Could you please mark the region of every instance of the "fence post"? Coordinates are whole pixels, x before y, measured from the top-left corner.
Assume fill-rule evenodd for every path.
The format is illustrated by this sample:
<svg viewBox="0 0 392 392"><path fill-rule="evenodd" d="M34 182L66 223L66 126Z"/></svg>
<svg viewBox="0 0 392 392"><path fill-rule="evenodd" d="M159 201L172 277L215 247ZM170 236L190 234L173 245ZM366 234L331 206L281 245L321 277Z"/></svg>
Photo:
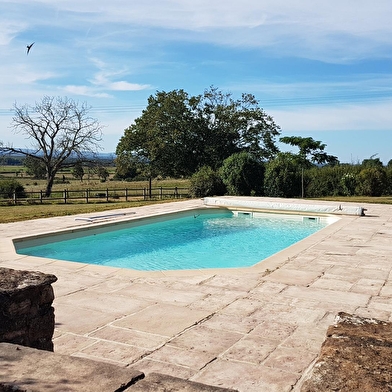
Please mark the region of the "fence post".
<svg viewBox="0 0 392 392"><path fill-rule="evenodd" d="M146 188L143 188L143 199L146 200Z"/></svg>
<svg viewBox="0 0 392 392"><path fill-rule="evenodd" d="M16 192L14 189L13 194L13 202L16 206L17 202L17 199Z"/></svg>
<svg viewBox="0 0 392 392"><path fill-rule="evenodd" d="M128 190L129 189L125 188L125 201L128 201Z"/></svg>
<svg viewBox="0 0 392 392"><path fill-rule="evenodd" d="M43 192L44 191L40 190L40 202L42 205L43 201Z"/></svg>
<svg viewBox="0 0 392 392"><path fill-rule="evenodd" d="M163 197L163 190L161 185L160 189L159 193L160 192L159 194L161 201Z"/></svg>
<svg viewBox="0 0 392 392"><path fill-rule="evenodd" d="M67 201L67 193L66 188L63 193L64 202L66 205Z"/></svg>
<svg viewBox="0 0 392 392"><path fill-rule="evenodd" d="M89 202L89 191L90 190L86 189L86 204L90 203Z"/></svg>
<svg viewBox="0 0 392 392"><path fill-rule="evenodd" d="M106 202L110 201L109 200L109 190L107 187L106 192Z"/></svg>
<svg viewBox="0 0 392 392"><path fill-rule="evenodd" d="M176 198L178 198L178 189L179 188L175 187L175 191L174 196Z"/></svg>

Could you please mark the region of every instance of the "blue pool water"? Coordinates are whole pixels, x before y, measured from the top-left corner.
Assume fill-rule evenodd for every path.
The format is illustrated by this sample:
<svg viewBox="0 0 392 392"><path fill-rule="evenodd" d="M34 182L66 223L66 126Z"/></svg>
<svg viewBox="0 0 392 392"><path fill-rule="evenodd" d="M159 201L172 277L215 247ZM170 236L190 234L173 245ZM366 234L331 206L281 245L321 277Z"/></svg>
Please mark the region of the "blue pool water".
<svg viewBox="0 0 392 392"><path fill-rule="evenodd" d="M66 239L64 235L47 237L39 240L39 245L31 246L35 242L24 241L15 244L19 254L62 260L141 270L167 270L241 267L251 266L314 233L327 225L324 219L307 219L302 217L284 216L276 214L264 214L254 215L240 214L236 216L230 211L220 210L216 212L191 211L178 217L173 216L153 221L146 219L142 221L128 223L128 227L112 229L104 232L93 233L84 231L75 238Z"/></svg>

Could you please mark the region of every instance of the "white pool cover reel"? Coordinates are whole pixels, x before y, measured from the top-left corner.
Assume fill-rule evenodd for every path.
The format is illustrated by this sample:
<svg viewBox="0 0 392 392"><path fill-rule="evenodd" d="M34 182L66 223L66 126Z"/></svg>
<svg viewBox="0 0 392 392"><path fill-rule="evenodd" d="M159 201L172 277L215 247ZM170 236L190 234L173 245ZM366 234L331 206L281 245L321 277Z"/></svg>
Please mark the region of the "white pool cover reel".
<svg viewBox="0 0 392 392"><path fill-rule="evenodd" d="M364 216L365 209L358 206L353 206L336 203L335 205L317 204L312 204L287 202L279 202L256 200L251 200L248 198L243 199L239 198L228 198L206 197L204 200L204 204L210 206L220 206L230 208L238 208L255 209L269 211L291 211L296 212L326 214L349 215Z"/></svg>

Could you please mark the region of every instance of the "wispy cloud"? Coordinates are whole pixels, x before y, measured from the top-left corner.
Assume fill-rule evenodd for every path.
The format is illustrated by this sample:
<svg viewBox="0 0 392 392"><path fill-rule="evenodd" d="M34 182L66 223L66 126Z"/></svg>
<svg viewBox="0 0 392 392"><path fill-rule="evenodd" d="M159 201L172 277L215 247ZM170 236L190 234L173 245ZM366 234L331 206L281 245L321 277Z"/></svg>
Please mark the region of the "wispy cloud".
<svg viewBox="0 0 392 392"><path fill-rule="evenodd" d="M5 20L4 19L0 25L0 46L3 45L7 45L16 37L19 32L25 28L26 24L24 23L13 22L9 22Z"/></svg>
<svg viewBox="0 0 392 392"><path fill-rule="evenodd" d="M197 0L193 1L164 0L159 2L152 0L146 0L142 2L115 0L108 2L92 1L88 0L80 1L71 0L53 3L46 0L46 4L57 8L59 18L56 23L68 23L77 20L90 28L97 25L104 34L116 29L123 32L124 43L140 32L139 27L146 29L156 29L160 39L188 39L232 46L243 45L250 47L266 48L277 55L294 55L334 62L341 62L377 53L380 48L386 48L392 45L392 25L389 20L392 13L392 3L387 0L378 0L376 4L370 1L357 2L353 0L342 1L338 0L323 1L305 0L294 2L283 0L266 0L262 2L254 0L246 0L239 2ZM61 20L68 15L69 19Z"/></svg>
<svg viewBox="0 0 392 392"><path fill-rule="evenodd" d="M67 85L63 87L64 92L70 94L75 95L79 95L88 97L103 98L111 98L110 94L95 91L94 89L88 86Z"/></svg>
<svg viewBox="0 0 392 392"><path fill-rule="evenodd" d="M114 68L103 61L96 58L91 58L90 61L98 69L94 74L92 78L88 79L89 85L68 85L64 87L64 91L77 95L81 95L99 98L113 98L112 92L125 91L138 91L150 89L151 85L134 83L121 79L129 74L127 70L123 65L121 68Z"/></svg>
<svg viewBox="0 0 392 392"><path fill-rule="evenodd" d="M96 58L91 59L91 61L98 69L93 78L90 80L91 84L98 88L117 91L136 91L148 89L152 87L147 84L143 84L133 83L126 80L122 80L123 77L129 76L130 72L125 66L121 65L120 67L107 64L103 61Z"/></svg>
<svg viewBox="0 0 392 392"><path fill-rule="evenodd" d="M152 87L150 85L146 85L133 83L130 83L126 81L118 81L116 82L112 82L107 84L107 86L110 90L119 91L137 91L149 89Z"/></svg>
<svg viewBox="0 0 392 392"><path fill-rule="evenodd" d="M143 42L132 41L148 29L150 34L155 32L155 36L161 40L167 39L188 40L233 46L239 45L256 48L264 48L278 56L293 55L333 62L343 62L369 55L380 55L379 48L390 48L392 44L392 25L389 18L392 13L392 3L388 0L378 0L376 4L370 1L336 0L325 1L303 0L289 3L285 0L245 0L238 2L196 0L192 1L164 0L158 2L154 0L134 1L113 0L109 2L86 0L81 1L69 0L54 3L48 0L34 1L19 1L20 12L23 17L23 8L43 7L49 17L39 22L37 18L27 18L30 29L39 24L70 31L78 31L83 34L75 35L74 39L80 42L87 38L104 37L117 31L122 33L116 45L137 45ZM7 21L8 27L2 28L0 35L6 41L20 30L26 30L26 26L20 26L20 19L11 20ZM99 45L109 45L109 41L103 40ZM386 50L383 56L392 56Z"/></svg>

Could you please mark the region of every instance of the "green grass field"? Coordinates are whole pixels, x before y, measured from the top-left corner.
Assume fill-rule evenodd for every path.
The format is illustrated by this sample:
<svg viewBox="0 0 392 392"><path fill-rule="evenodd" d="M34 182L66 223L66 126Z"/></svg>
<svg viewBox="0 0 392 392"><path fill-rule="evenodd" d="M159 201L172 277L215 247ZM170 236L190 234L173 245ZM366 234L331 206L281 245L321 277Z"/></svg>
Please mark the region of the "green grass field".
<svg viewBox="0 0 392 392"><path fill-rule="evenodd" d="M148 204L168 202L173 200L167 199L165 200L148 200L146 201L136 200L125 202L120 201L107 203L102 200L97 200L89 204L72 202L68 204L60 203L56 203L12 205L0 205L0 224L33 219L57 216L62 216L95 212L100 212L115 209L135 207ZM106 182L101 182L99 178L93 176L88 178L87 174L81 181L73 177L70 172L63 171L58 174L53 189L53 193L60 192L65 189L72 191L90 189L106 191L106 189L139 189L148 188L149 184L148 180L127 182L128 181L113 181L112 179L114 172L113 168L109 168L110 176ZM14 178L24 186L26 192L38 192L45 189L46 181L33 179L25 174L24 167L14 166L0 166L0 178ZM189 180L179 179L154 179L151 184L153 188L163 187L164 188L185 188L189 187ZM63 182L63 174L66 178Z"/></svg>

